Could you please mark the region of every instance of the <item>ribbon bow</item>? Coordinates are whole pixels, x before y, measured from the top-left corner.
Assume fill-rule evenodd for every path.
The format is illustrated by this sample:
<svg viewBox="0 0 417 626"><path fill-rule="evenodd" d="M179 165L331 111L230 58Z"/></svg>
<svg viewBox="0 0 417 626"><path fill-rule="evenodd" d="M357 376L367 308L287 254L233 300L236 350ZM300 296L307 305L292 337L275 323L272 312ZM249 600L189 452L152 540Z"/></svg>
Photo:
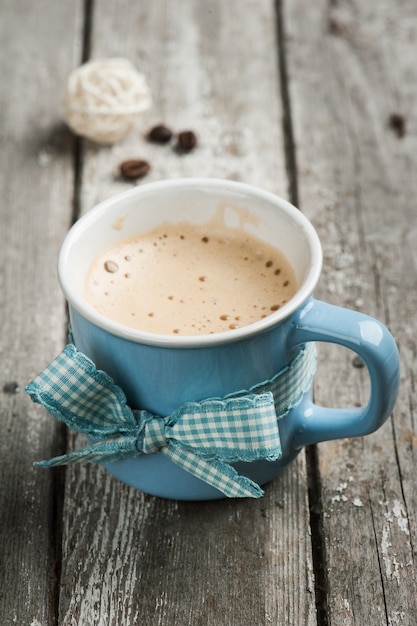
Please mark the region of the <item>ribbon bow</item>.
<svg viewBox="0 0 417 626"><path fill-rule="evenodd" d="M92 361L70 344L25 389L34 401L40 403L55 417L68 425L72 430L83 433L97 441L83 449L34 464L43 467L83 462L104 463L156 452L161 452L185 470L215 487L229 497L261 497L263 490L250 479L241 475L229 464L237 461L276 460L282 456L276 409L277 400L274 396L274 382L258 386L246 394L187 403L167 417L160 417L146 410L133 410L128 407L124 393L105 372L96 369ZM298 377L291 379L300 397L312 381L311 357L298 372ZM291 386L280 384L287 412L296 399L291 392ZM305 355L303 350L286 370L290 370L296 360Z"/></svg>

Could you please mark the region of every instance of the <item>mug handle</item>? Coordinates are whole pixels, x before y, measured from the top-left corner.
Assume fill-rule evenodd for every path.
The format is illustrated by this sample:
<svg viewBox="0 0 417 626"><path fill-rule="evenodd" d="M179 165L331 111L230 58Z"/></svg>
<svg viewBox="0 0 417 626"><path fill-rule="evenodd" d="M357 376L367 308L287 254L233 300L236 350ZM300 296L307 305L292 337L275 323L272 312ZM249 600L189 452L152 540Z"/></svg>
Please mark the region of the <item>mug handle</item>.
<svg viewBox="0 0 417 626"><path fill-rule="evenodd" d="M370 396L368 404L362 407L342 408L325 408L311 402L303 403L302 410L295 412L291 427L292 445L296 448L328 440L366 435L378 429L386 420L392 411L398 395L400 375L399 353L394 339L386 327L373 318L358 312L336 306L310 298L292 320L292 327L288 337L290 349L309 341L335 343L351 349L361 357L367 366L370 378Z"/></svg>

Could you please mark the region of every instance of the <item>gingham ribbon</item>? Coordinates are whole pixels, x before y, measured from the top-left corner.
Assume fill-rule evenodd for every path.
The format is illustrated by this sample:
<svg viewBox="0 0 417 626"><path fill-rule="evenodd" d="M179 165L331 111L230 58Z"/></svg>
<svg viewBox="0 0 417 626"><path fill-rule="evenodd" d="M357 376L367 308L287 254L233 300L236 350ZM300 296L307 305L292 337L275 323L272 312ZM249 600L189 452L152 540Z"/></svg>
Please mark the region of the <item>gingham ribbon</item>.
<svg viewBox="0 0 417 626"><path fill-rule="evenodd" d="M51 415L64 422L74 431L84 433L97 442L82 449L34 465L45 467L83 462L106 463L141 455L161 452L185 470L215 487L229 497L261 497L263 490L250 479L240 475L230 464L237 461L276 460L282 456L278 422L290 409L297 405L311 384L316 362L315 344L306 344L288 366L272 379L245 391L225 397L187 403L167 417L157 416L146 410L132 410L127 405L124 393L105 372L96 369L92 361L70 344L63 349L62 353L25 388L33 400L43 405Z"/></svg>

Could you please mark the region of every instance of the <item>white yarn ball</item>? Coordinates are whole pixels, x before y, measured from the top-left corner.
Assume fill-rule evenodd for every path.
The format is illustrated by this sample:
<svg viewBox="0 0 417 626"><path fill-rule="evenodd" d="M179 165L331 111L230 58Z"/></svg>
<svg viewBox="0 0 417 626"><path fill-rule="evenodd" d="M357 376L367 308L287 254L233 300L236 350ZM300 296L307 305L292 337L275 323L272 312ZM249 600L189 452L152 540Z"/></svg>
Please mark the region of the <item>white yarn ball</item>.
<svg viewBox="0 0 417 626"><path fill-rule="evenodd" d="M107 59L109 60L87 62L72 72L68 78L67 87L64 99L64 119L72 130L77 134L88 138L100 143L113 143L126 136L135 124L139 115L150 107L152 103L151 94L143 74L139 73L128 60L120 58Z"/></svg>

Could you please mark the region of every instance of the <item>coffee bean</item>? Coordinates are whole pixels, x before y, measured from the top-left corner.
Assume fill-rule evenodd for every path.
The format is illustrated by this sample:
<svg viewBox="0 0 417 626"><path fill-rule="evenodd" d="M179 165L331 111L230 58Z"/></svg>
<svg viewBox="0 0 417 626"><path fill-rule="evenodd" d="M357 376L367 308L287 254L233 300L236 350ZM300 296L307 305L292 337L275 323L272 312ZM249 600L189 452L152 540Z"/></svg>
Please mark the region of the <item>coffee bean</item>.
<svg viewBox="0 0 417 626"><path fill-rule="evenodd" d="M127 180L133 180L144 177L150 170L150 164L146 161L142 159L130 159L121 163L120 168L120 172L123 178Z"/></svg>
<svg viewBox="0 0 417 626"><path fill-rule="evenodd" d="M3 386L3 393L11 395L17 394L19 392L20 388L18 383L14 381L6 383Z"/></svg>
<svg viewBox="0 0 417 626"><path fill-rule="evenodd" d="M178 135L177 144L177 150L181 152L190 152L196 147L197 143L197 138L194 132L190 130L185 131L181 131Z"/></svg>
<svg viewBox="0 0 417 626"><path fill-rule="evenodd" d="M397 134L398 138L403 138L406 133L406 120L404 116L398 113L392 113L389 118L388 122L391 129Z"/></svg>
<svg viewBox="0 0 417 626"><path fill-rule="evenodd" d="M163 124L159 124L152 128L149 132L147 136L148 140L155 143L163 144L168 143L171 139L173 134L170 128L169 128Z"/></svg>

